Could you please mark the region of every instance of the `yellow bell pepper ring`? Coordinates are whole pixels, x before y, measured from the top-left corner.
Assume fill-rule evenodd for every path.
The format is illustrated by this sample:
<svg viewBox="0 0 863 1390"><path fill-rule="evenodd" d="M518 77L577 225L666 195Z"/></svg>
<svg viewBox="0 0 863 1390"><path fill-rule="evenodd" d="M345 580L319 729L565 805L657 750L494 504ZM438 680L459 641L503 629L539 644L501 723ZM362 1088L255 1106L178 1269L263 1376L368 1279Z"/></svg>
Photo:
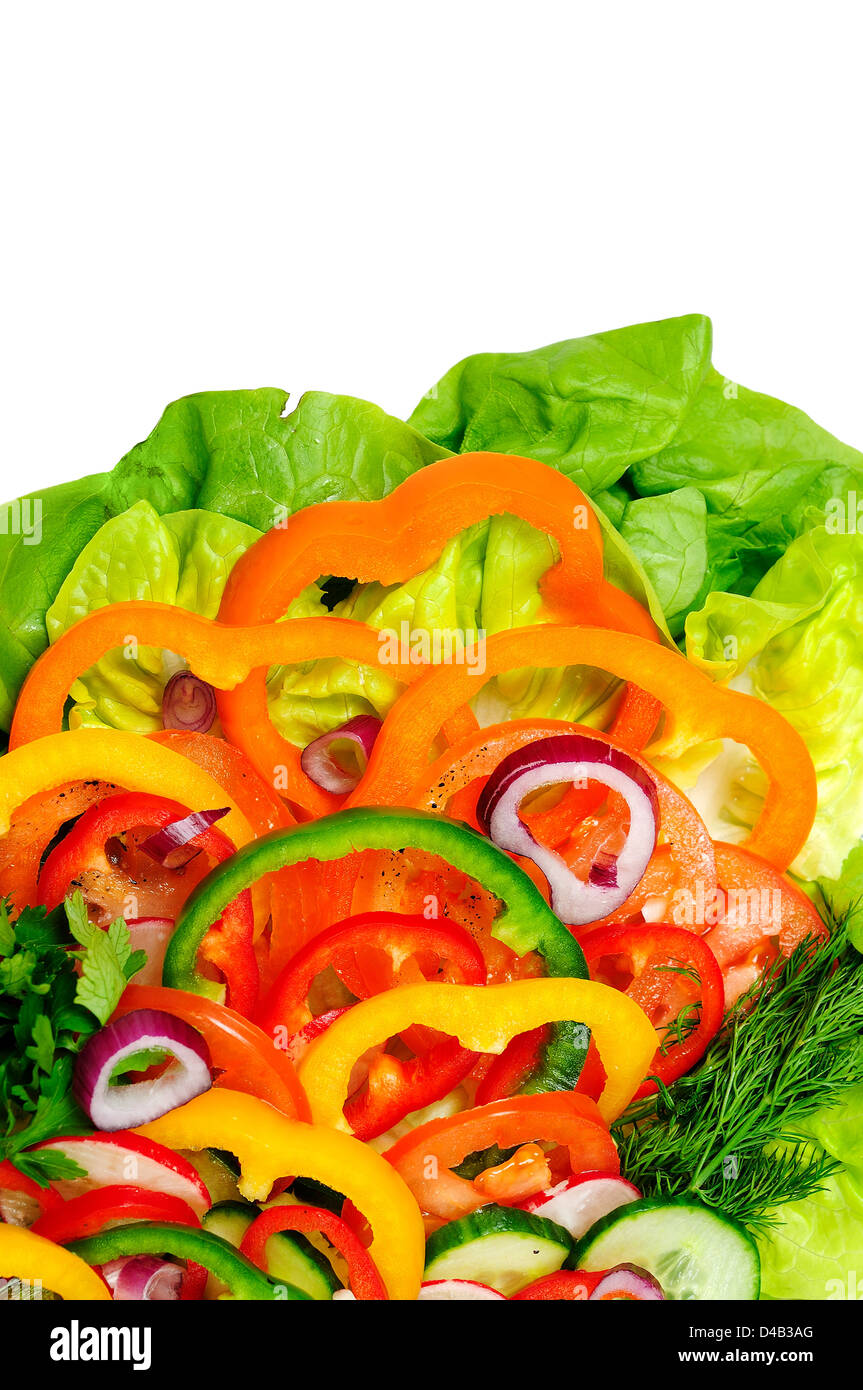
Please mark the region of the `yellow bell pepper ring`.
<svg viewBox="0 0 863 1390"><path fill-rule="evenodd" d="M626 1108L648 1071L656 1050L656 1032L641 1008L624 993L597 982L562 977L531 979L486 986L433 983L408 985L381 993L354 1005L311 1044L300 1063L299 1074L317 1124L351 1132L343 1112L353 1066L368 1049L417 1023L456 1037L465 1048L482 1053L501 1053L513 1037L552 1022L579 1021L590 1029L608 1078L597 1107L608 1124Z"/></svg>
<svg viewBox="0 0 863 1390"><path fill-rule="evenodd" d="M238 848L254 838L248 821L219 784L205 770L173 750L132 732L84 728L50 735L13 750L0 759L0 835L7 834L14 811L33 795L74 781L96 779L115 784L128 791L150 793L176 800L194 810L229 806L229 811L219 825Z"/></svg>
<svg viewBox="0 0 863 1390"><path fill-rule="evenodd" d="M55 1293L67 1301L110 1301L112 1296L104 1281L82 1258L50 1240L25 1228L0 1223L0 1277L9 1278L16 1277L33 1285L41 1285L42 1291Z"/></svg>
<svg viewBox="0 0 863 1390"><path fill-rule="evenodd" d="M258 1098L220 1087L204 1093L135 1132L172 1149L218 1148L234 1153L240 1164L239 1192L250 1201L266 1200L276 1180L289 1174L311 1177L344 1194L368 1221L374 1236L369 1251L392 1299L413 1300L418 1296L424 1265L425 1231L419 1208L407 1185L384 1158L351 1135L290 1119Z"/></svg>

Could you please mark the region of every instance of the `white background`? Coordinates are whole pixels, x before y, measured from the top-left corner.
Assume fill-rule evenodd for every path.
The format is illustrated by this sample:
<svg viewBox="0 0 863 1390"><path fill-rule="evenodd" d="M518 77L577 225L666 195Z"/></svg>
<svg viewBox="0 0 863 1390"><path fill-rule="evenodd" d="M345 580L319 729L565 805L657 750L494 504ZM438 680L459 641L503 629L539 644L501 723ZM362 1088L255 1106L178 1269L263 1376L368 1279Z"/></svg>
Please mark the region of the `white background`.
<svg viewBox="0 0 863 1390"><path fill-rule="evenodd" d="M361 395L404 415L441 372L469 351L516 349L642 320L698 310L714 318L717 364L730 377L793 401L850 442L861 444L861 187L859 6L833 3L526 3L278 3L255 0L128 3L63 2L7 7L0 78L4 192L2 495L108 467L151 428L167 401L196 389L277 384L297 395L313 387Z"/></svg>

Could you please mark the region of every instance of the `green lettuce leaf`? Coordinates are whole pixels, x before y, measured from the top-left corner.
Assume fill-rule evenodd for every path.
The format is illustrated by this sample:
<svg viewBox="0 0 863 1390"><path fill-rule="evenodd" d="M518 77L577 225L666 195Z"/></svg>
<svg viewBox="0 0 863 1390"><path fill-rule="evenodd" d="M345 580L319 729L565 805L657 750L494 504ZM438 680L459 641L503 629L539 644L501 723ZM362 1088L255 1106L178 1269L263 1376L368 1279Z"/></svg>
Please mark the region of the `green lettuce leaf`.
<svg viewBox="0 0 863 1390"><path fill-rule="evenodd" d="M238 557L260 536L257 530L231 518L203 510L179 511L161 518L148 501L139 501L120 515L106 522L83 548L46 615L47 631L52 642L84 615L107 604L132 600L146 600L171 604L215 618L227 577ZM176 654L131 644L108 653L93 667L76 680L71 691L70 726L112 727L145 733L162 728L161 707L163 687L172 674L186 664Z"/></svg>
<svg viewBox="0 0 863 1390"><path fill-rule="evenodd" d="M673 439L709 368L711 336L710 320L700 315L691 315L565 341L524 353L485 353L468 357L451 369L420 401L409 422L430 439L453 451L488 450L526 455L554 465L591 494L610 488L634 461L652 457Z"/></svg>
<svg viewBox="0 0 863 1390"><path fill-rule="evenodd" d="M659 591L671 629L678 635L688 612L701 606L708 591L719 590L748 594L801 531L824 520L829 501L863 487L863 456L818 426L800 410L736 384L710 366L711 324L702 316L687 316L559 343L527 353L473 355L450 370L416 407L410 422L436 442L456 450L485 449L531 455L557 467L581 485L625 536Z"/></svg>
<svg viewBox="0 0 863 1390"><path fill-rule="evenodd" d="M555 542L520 519L504 515L481 522L449 540L436 564L401 585L359 584L331 610L335 615L360 620L377 629L401 634L403 623L408 633L458 633L468 645L481 633L490 634L543 621L539 580L559 556ZM385 671L338 660L322 660L298 666L271 670L268 681L270 714L283 736L300 745L360 713L386 714L402 688ZM478 676L474 709L483 725L507 718L552 717L600 725L606 721L618 697L619 683L606 673L575 668L563 670L528 668L509 672L486 683ZM664 625L661 607L648 578L624 540L598 512L605 536L606 573L612 581L648 606L661 629ZM326 612L321 598L307 593L304 613Z"/></svg>
<svg viewBox="0 0 863 1390"><path fill-rule="evenodd" d="M762 1293L769 1298L821 1300L856 1299L863 1297L863 1086L852 1088L841 1104L818 1113L801 1128L801 1137L808 1137L844 1166L826 1181L823 1189L807 1199L784 1205L775 1212L782 1223L758 1240L762 1266Z"/></svg>
<svg viewBox="0 0 863 1390"><path fill-rule="evenodd" d="M838 877L844 858L858 842L863 821L863 548L859 537L818 525L797 538L749 596L711 592L701 609L686 620L686 648L688 657L717 680L743 685L779 710L802 735L812 756L818 779L818 808L811 836L793 867L805 879ZM726 755L726 776L710 771L718 818L711 817L715 834L734 839L754 822L763 796L763 779L755 764L736 749Z"/></svg>
<svg viewBox="0 0 863 1390"><path fill-rule="evenodd" d="M6 525L0 528L0 728L8 729L17 694L30 666L48 643L46 616L81 553L105 522L144 500L160 515L198 508L223 515L262 531L302 507L318 501L380 499L413 472L448 453L372 404L349 397L313 391L302 397L294 411L286 413L286 394L277 389L199 393L170 404L148 438L129 452L113 470L31 495L25 501L41 506L38 543L21 530L19 502L2 507Z"/></svg>

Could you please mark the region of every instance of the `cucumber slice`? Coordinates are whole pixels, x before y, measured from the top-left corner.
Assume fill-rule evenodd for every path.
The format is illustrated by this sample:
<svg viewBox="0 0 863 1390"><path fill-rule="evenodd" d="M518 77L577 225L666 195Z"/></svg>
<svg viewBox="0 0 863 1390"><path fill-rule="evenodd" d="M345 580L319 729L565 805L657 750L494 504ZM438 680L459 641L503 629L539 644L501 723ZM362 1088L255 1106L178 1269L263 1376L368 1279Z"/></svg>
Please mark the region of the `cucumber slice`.
<svg viewBox="0 0 863 1390"><path fill-rule="evenodd" d="M306 1237L299 1233L281 1232L269 1238L266 1248L268 1273L276 1282L290 1285L309 1295L311 1299L319 1301L331 1300L335 1291L342 1288L342 1284L334 1272L326 1257L315 1248Z"/></svg>
<svg viewBox="0 0 863 1390"><path fill-rule="evenodd" d="M292 1285L316 1301L330 1300L334 1291L342 1286L327 1259L302 1234L293 1232L279 1232L269 1238L266 1248L268 1274L277 1282ZM238 1248L249 1225L260 1212L260 1208L254 1204L241 1201L228 1201L216 1205L205 1214L202 1224L207 1229L229 1241ZM216 1298L225 1290L225 1286L211 1275L205 1293L207 1299Z"/></svg>
<svg viewBox="0 0 863 1390"><path fill-rule="evenodd" d="M232 1154L219 1149L206 1149L198 1151L182 1151L184 1155L197 1171L209 1191L211 1203L218 1204L239 1199L238 1181L240 1170L239 1164Z"/></svg>
<svg viewBox="0 0 863 1390"><path fill-rule="evenodd" d="M760 1262L755 1242L742 1225L691 1196L671 1199L643 1198L614 1210L594 1224L578 1244L570 1261L571 1266L589 1271L605 1270L627 1262L644 1268L656 1278L669 1300L758 1300L760 1289Z"/></svg>
<svg viewBox="0 0 863 1390"><path fill-rule="evenodd" d="M202 1220L203 1227L229 1241L235 1248L239 1246L248 1227L261 1210L254 1204L239 1200L227 1200L216 1204L206 1212Z"/></svg>
<svg viewBox="0 0 863 1390"><path fill-rule="evenodd" d="M203 1228L225 1239L238 1248L249 1225L259 1213L259 1209L256 1205L240 1200L227 1200L214 1205L204 1215L202 1219ZM204 1300L214 1301L227 1292L227 1285L210 1272L204 1294Z"/></svg>
<svg viewBox="0 0 863 1390"><path fill-rule="evenodd" d="M465 1280L485 1284L506 1296L516 1293L537 1279L559 1270L571 1252L572 1242L568 1233L554 1222L513 1208L489 1205L464 1218L449 1223L432 1234L427 1242L424 1281Z"/></svg>

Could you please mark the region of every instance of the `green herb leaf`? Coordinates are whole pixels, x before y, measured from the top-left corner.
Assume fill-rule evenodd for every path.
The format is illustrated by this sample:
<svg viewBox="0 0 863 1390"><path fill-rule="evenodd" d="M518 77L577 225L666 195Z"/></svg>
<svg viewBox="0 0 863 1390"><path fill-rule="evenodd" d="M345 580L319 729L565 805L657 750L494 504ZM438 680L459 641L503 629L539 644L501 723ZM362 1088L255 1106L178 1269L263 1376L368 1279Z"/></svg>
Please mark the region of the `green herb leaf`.
<svg viewBox="0 0 863 1390"><path fill-rule="evenodd" d="M121 918L115 919L106 931L89 922L82 894L79 889L67 900L66 907L71 933L84 949L75 953L81 963L81 975L75 996L75 1002L89 1009L103 1025L107 1022L119 1002L128 980L124 966L132 964L132 973L143 964L132 957L128 927Z"/></svg>
<svg viewBox="0 0 863 1390"><path fill-rule="evenodd" d="M705 1201L756 1227L771 1224L773 1206L807 1197L820 1188L836 1164L810 1144L799 1129L811 1115L836 1102L863 1079L863 1050L859 1042L863 1026L863 961L848 941L847 925L834 923L826 943L803 942L737 1002L699 1067L655 1095L634 1104L614 1126L620 1149L622 1172L648 1195L671 1195L693 1190Z"/></svg>

